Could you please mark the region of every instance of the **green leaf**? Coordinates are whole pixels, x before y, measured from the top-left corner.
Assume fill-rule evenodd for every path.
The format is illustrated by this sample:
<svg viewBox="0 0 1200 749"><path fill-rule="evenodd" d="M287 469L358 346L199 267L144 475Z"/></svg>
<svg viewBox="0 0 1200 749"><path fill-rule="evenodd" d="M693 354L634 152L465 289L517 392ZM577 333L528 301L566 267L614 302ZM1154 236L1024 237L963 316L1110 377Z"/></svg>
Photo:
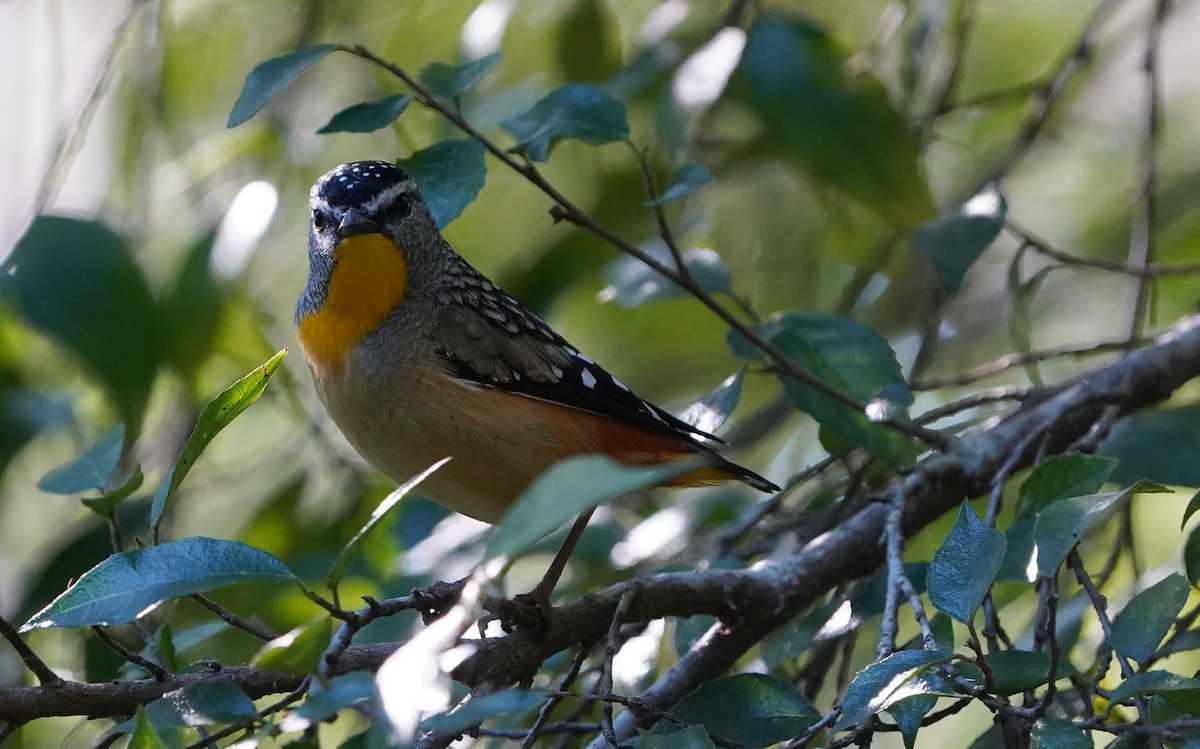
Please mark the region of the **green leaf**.
<svg viewBox="0 0 1200 749"><path fill-rule="evenodd" d="M143 708L137 711L133 733L126 749L171 749L153 727Z"/></svg>
<svg viewBox="0 0 1200 749"><path fill-rule="evenodd" d="M1007 282L1011 308L1009 320L1009 332L1018 353L1029 353L1032 349L1032 328L1031 305L1041 285L1052 271L1060 266L1047 266L1040 269L1027 281L1022 281L1020 271L1022 258L1026 247L1022 247L1014 255L1009 267ZM1042 383L1036 363L1025 366L1027 374L1036 386Z"/></svg>
<svg viewBox="0 0 1200 749"><path fill-rule="evenodd" d="M1184 546L1183 552L1185 573L1192 586L1200 589L1200 528L1195 528L1189 534Z"/></svg>
<svg viewBox="0 0 1200 749"><path fill-rule="evenodd" d="M1065 498L1047 507L1038 515L1035 533L1035 542L1038 554L1037 563L1039 573L1044 576L1053 576L1068 554L1079 542L1084 534L1116 503L1136 493L1168 492L1166 488L1151 482L1141 482L1119 492Z"/></svg>
<svg viewBox="0 0 1200 749"><path fill-rule="evenodd" d="M327 574L326 584L329 589L336 589L340 583L346 566L358 551L367 534L378 525L382 518L418 485L430 475L448 462L451 457L446 457L437 462L390 493L377 507L369 519L346 545L342 548Z"/></svg>
<svg viewBox="0 0 1200 749"><path fill-rule="evenodd" d="M437 97L448 99L457 99L477 85L500 61L500 53L493 53L481 58L455 65L439 62L431 63L420 72L419 79L422 85Z"/></svg>
<svg viewBox="0 0 1200 749"><path fill-rule="evenodd" d="M1188 581L1178 574L1171 574L1159 582L1138 593L1122 610L1112 622L1112 633L1109 643L1119 654L1139 663L1145 662L1166 636L1186 603L1190 592Z"/></svg>
<svg viewBox="0 0 1200 749"><path fill-rule="evenodd" d="M472 139L453 139L439 142L425 149L413 153L409 158L397 160L397 165L410 175L417 184L439 227L443 228L459 216L468 205L473 202L486 181L485 149L480 143Z"/></svg>
<svg viewBox="0 0 1200 749"><path fill-rule="evenodd" d="M339 46L335 44L322 44L306 47L260 63L251 70L231 111L226 126L232 128L246 121L259 111L273 98L302 73Z"/></svg>
<svg viewBox="0 0 1200 749"><path fill-rule="evenodd" d="M212 352L219 330L219 325L228 292L228 285L214 275L212 264L212 257L216 233L210 230L191 245L177 271L161 297L163 328L167 334L167 358L171 365L186 378L194 381L197 370L206 362Z"/></svg>
<svg viewBox="0 0 1200 749"><path fill-rule="evenodd" d="M1200 403L1130 415L1118 421L1107 440L1102 444L1099 453L1120 460L1111 480L1122 483L1129 483L1144 478L1174 486L1200 486L1200 461L1195 460L1194 446L1200 443Z"/></svg>
<svg viewBox="0 0 1200 749"><path fill-rule="evenodd" d="M236 382L208 403L201 414L179 457L154 496L151 511L151 526L157 539L158 531L169 503L177 489L206 447L217 434L262 395L268 382L280 365L287 353L285 349L278 352L266 362Z"/></svg>
<svg viewBox="0 0 1200 749"><path fill-rule="evenodd" d="M745 373L745 367L727 378L713 390L679 414L681 420L699 430L713 434L722 426L735 409L740 399Z"/></svg>
<svg viewBox="0 0 1200 749"><path fill-rule="evenodd" d="M614 300L623 307L630 308L653 302L690 296L689 292L666 278L637 258L622 254L606 267L605 272L609 285L600 292L599 298L603 301ZM730 272L719 254L708 248L691 248L681 252L685 266L703 289L712 293L725 293L731 291L732 283ZM667 247L660 239L645 243L642 248L648 255L674 268L676 261Z"/></svg>
<svg viewBox="0 0 1200 749"><path fill-rule="evenodd" d="M44 628L97 625L113 626L127 623L166 600L241 582L259 581L286 582L294 578L282 562L270 554L238 542L199 537L190 537L156 546L114 554L86 572L68 589L35 615L22 627L22 631Z"/></svg>
<svg viewBox="0 0 1200 749"><path fill-rule="evenodd" d="M519 554L572 517L605 502L624 496L636 490L659 485L696 468L696 463L686 459L651 467L632 467L621 465L601 456L583 456L567 459L552 466L527 489L490 533L487 544L487 559Z"/></svg>
<svg viewBox="0 0 1200 749"><path fill-rule="evenodd" d="M540 691L515 688L510 688L472 699L463 706L432 716L421 721L418 727L420 731L433 731L444 734L458 734L480 725L483 721L496 715L529 711L546 699L546 695Z"/></svg>
<svg viewBox="0 0 1200 749"><path fill-rule="evenodd" d="M928 573L927 586L931 603L938 609L959 622L969 623L983 601L1004 558L1007 546L1004 534L980 521L972 510L968 500L963 500L955 525L934 556Z"/></svg>
<svg viewBox="0 0 1200 749"><path fill-rule="evenodd" d="M1050 653L1018 650L1001 650L987 654L986 659L993 673L993 690L996 695L1006 696L1033 690L1046 683L1050 665ZM1074 674L1074 669L1066 659L1060 659L1056 677L1061 678Z"/></svg>
<svg viewBox="0 0 1200 749"><path fill-rule="evenodd" d="M826 31L801 16L779 12L761 13L749 30L740 68L752 105L757 108L768 127L768 135L776 137L811 176L863 203L897 226L911 227L933 215L932 198L920 168L921 146L903 117L891 106L886 89L864 66L850 64L848 51Z"/></svg>
<svg viewBox="0 0 1200 749"><path fill-rule="evenodd" d="M1197 491L1189 501L1182 518L1180 526L1180 530L1183 530L1189 520L1200 508L1200 491Z"/></svg>
<svg viewBox="0 0 1200 749"><path fill-rule="evenodd" d="M0 269L6 295L11 295L25 321L77 357L105 389L129 432L137 434L162 355L162 340L158 309L145 277L124 240L101 222L44 215L36 217Z"/></svg>
<svg viewBox="0 0 1200 749"><path fill-rule="evenodd" d="M908 650L898 652L868 666L858 673L848 688L843 703L842 715L832 730L837 731L857 725L867 718L887 708L895 701L894 697L906 682L936 666L953 658L953 653L943 651Z"/></svg>
<svg viewBox="0 0 1200 749"><path fill-rule="evenodd" d="M125 432L124 424L117 423L89 448L73 460L48 472L38 480L37 487L44 492L63 495L72 495L94 489L104 489L113 471L117 468L121 455Z"/></svg>
<svg viewBox="0 0 1200 749"><path fill-rule="evenodd" d="M514 137L516 149L522 151L533 161L546 161L551 145L565 138L576 139L594 145L598 145L627 138L629 131L624 105L599 86L586 83L572 83L551 92L540 100L528 111L501 124Z"/></svg>
<svg viewBox="0 0 1200 749"><path fill-rule="evenodd" d="M124 485L104 492L98 497L82 497L81 502L93 512L103 517L110 517L119 503L126 499L139 489L144 484L144 474L138 465Z"/></svg>
<svg viewBox="0 0 1200 749"><path fill-rule="evenodd" d="M832 387L878 407L880 412L901 412L912 403L912 397L894 353L885 340L869 327L856 321L810 310L786 312L754 327L756 332L780 348L801 366ZM897 466L911 462L917 450L911 439L893 430L872 422L868 416L836 401L793 378L780 376L784 389L795 407L813 416L823 428L852 445L861 447L887 463ZM739 334L731 333L728 339L733 351L744 358L759 359L762 353Z"/></svg>
<svg viewBox="0 0 1200 749"><path fill-rule="evenodd" d="M1125 680L1112 691L1109 698L1109 710L1120 703L1138 696L1155 695L1162 695L1171 701L1191 710L1195 713L1200 713L1200 679L1190 678L1160 670L1137 673Z"/></svg>
<svg viewBox="0 0 1200 749"><path fill-rule="evenodd" d="M215 680L194 683L168 693L147 705L139 715L138 724L144 717L155 730L161 733L184 727L208 726L249 721L257 718L257 711L253 702L245 692L233 682ZM127 732L135 729L135 720L129 720L117 727L115 732Z"/></svg>
<svg viewBox="0 0 1200 749"><path fill-rule="evenodd" d="M1037 577L1036 568L1031 569L1035 547L1034 535L1036 526L1036 517L1016 519L1006 533L1006 552L1005 557L996 575L996 581L1013 582L1033 582Z"/></svg>
<svg viewBox="0 0 1200 749"><path fill-rule="evenodd" d="M315 673L323 655L330 643L332 619L324 614L264 644L252 660L251 665L259 670L301 676L305 676Z"/></svg>
<svg viewBox="0 0 1200 749"><path fill-rule="evenodd" d="M912 245L916 251L927 258L942 277L947 289L952 295L957 294L968 270L996 238L1003 227L1007 206L1004 196L993 186L989 186L962 205L932 220L917 226L911 234Z"/></svg>
<svg viewBox="0 0 1200 749"><path fill-rule="evenodd" d="M687 197L699 189L715 181L715 178L709 170L701 164L691 162L685 164L675 171L668 186L657 199L645 203L650 206L660 206Z"/></svg>
<svg viewBox="0 0 1200 749"><path fill-rule="evenodd" d="M341 132L358 133L369 133L389 126L401 116L413 99L411 95L396 95L375 100L357 103L338 112L323 126L317 130L317 134L324 134Z"/></svg>
<svg viewBox="0 0 1200 749"><path fill-rule="evenodd" d="M1032 727L1031 736L1033 749L1092 749L1094 743L1083 731L1070 721L1056 718L1043 718L1036 721Z"/></svg>
<svg viewBox="0 0 1200 749"><path fill-rule="evenodd" d="M933 695L920 695L897 701L886 710L895 722L903 737L906 749L914 749L918 732L925 717L936 705L938 698Z"/></svg>
<svg viewBox="0 0 1200 749"><path fill-rule="evenodd" d="M1088 454L1069 453L1049 458L1033 470L1020 488L1017 515L1022 518L1032 517L1046 507L1062 498L1093 494L1099 491L1107 481L1117 466L1117 460Z"/></svg>
<svg viewBox="0 0 1200 749"><path fill-rule="evenodd" d="M637 745L638 749L716 749L716 745L702 726L693 725L667 734L643 733Z"/></svg>
<svg viewBox="0 0 1200 749"><path fill-rule="evenodd" d="M704 684L683 699L671 712L682 721L704 727L708 735L751 748L768 746L804 732L821 717L811 703L790 683L769 675L748 673L720 677Z"/></svg>
<svg viewBox="0 0 1200 749"><path fill-rule="evenodd" d="M287 732L303 731L321 722L331 719L343 710L367 700L376 699L377 692L374 674L367 672L353 672L348 674L334 677L324 684L316 683L309 692L303 704L283 717L280 722L280 730Z"/></svg>

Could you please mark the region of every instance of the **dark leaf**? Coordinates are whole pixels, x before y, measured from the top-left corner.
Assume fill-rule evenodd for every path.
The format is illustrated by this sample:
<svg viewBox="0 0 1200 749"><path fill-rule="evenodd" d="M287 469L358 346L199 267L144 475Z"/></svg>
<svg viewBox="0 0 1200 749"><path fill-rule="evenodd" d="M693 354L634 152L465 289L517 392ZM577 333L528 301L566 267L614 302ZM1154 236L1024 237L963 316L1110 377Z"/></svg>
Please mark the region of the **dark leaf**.
<svg viewBox="0 0 1200 749"><path fill-rule="evenodd" d="M736 674L715 679L703 685L682 700L671 712L686 723L703 726L709 735L747 747L765 747L802 733L821 717L809 701L790 683L764 674Z"/></svg>
<svg viewBox="0 0 1200 749"><path fill-rule="evenodd" d="M397 165L406 171L418 185L439 227L443 228L459 216L468 205L473 202L486 181L485 148L473 139L454 139L439 142L425 149L413 153L409 158L397 160Z"/></svg>
<svg viewBox="0 0 1200 749"><path fill-rule="evenodd" d="M1119 654L1139 663L1145 662L1166 636L1186 602L1190 592L1188 581L1178 574L1172 574L1137 594L1113 620L1110 644Z"/></svg>
<svg viewBox="0 0 1200 749"><path fill-rule="evenodd" d="M753 105L759 109L769 128L812 176L860 201L896 225L909 228L933 215L932 197L920 168L921 148L905 119L894 109L882 84L862 66L850 64L848 51L827 32L801 16L779 12L761 13L750 29L741 61L741 71Z"/></svg>
<svg viewBox="0 0 1200 749"><path fill-rule="evenodd" d="M127 749L171 749L153 727L151 721L146 715L145 710L139 710L134 720L135 724Z"/></svg>
<svg viewBox="0 0 1200 749"><path fill-rule="evenodd" d="M813 310L787 312L755 327L756 332L780 348L801 366L828 385L868 403L882 399L887 401L889 410L900 413L911 404L912 398L894 353L885 340L869 327L859 322ZM781 375L782 386L795 407L813 416L822 427L853 446L860 446L891 465L904 465L915 456L916 448L910 439L891 429L872 422L868 415L837 402L796 379ZM731 332L729 340L735 354L757 360L762 353L742 336Z"/></svg>
<svg viewBox="0 0 1200 749"><path fill-rule="evenodd" d="M1195 528L1188 535L1183 552L1185 573L1192 586L1200 589L1200 528Z"/></svg>
<svg viewBox="0 0 1200 749"><path fill-rule="evenodd" d="M968 270L997 237L1003 226L1007 208L1004 198L996 188L989 186L962 205L937 218L917 226L912 232L911 239L914 249L928 259L941 276L949 292L956 295Z"/></svg>
<svg viewBox="0 0 1200 749"><path fill-rule="evenodd" d="M1127 484L1145 478L1169 485L1200 487L1200 461L1195 460L1194 446L1200 443L1200 403L1135 414L1118 421L1107 440L1101 446L1099 453L1119 460L1119 464L1112 477L1113 481Z"/></svg>
<svg viewBox="0 0 1200 749"><path fill-rule="evenodd" d="M643 734L637 745L638 749L716 749L716 745L702 726L694 725L670 733L660 734L651 732Z"/></svg>
<svg viewBox="0 0 1200 749"><path fill-rule="evenodd" d="M890 706L887 710L888 714L893 718L903 737L906 749L914 749L918 731L925 716L931 711L938 701L937 697L933 695L919 695L898 701Z"/></svg>
<svg viewBox="0 0 1200 749"><path fill-rule="evenodd" d="M210 231L192 244L178 270L162 295L162 313L167 341L167 356L171 365L186 378L194 380L196 373L212 352L227 294L226 285L213 273L212 258L216 233Z"/></svg>
<svg viewBox="0 0 1200 749"><path fill-rule="evenodd" d="M969 623L982 603L1005 556L1006 540L1003 533L981 522L972 510L968 501L963 501L955 525L934 556L929 570L927 584L931 603L938 609L959 622Z"/></svg>
<svg viewBox="0 0 1200 749"><path fill-rule="evenodd" d="M953 653L940 651L909 650L898 652L868 666L857 674L847 690L843 703L842 714L833 730L838 731L857 725L867 718L889 707L898 698L898 694L906 682L932 668L953 658ZM904 698L911 697L912 693L903 693Z"/></svg>
<svg viewBox="0 0 1200 749"><path fill-rule="evenodd" d="M1006 552L1005 557L996 575L996 581L1013 582L1032 582L1037 579L1037 568L1032 565L1035 547L1034 535L1036 526L1036 517L1016 519L1006 533Z"/></svg>
<svg viewBox="0 0 1200 749"><path fill-rule="evenodd" d="M1031 517L1054 502L1067 497L1087 495L1099 492L1117 466L1117 461L1094 455L1078 453L1068 453L1049 458L1033 470L1020 488L1018 504L1018 516L1022 518Z"/></svg>
<svg viewBox="0 0 1200 749"><path fill-rule="evenodd" d="M1151 482L1141 482L1122 491L1062 499L1046 508L1038 515L1035 533L1035 542L1038 554L1037 563L1039 573L1044 576L1053 576L1068 554L1097 520L1118 502L1136 493L1149 493L1170 491Z"/></svg>
<svg viewBox="0 0 1200 749"><path fill-rule="evenodd" d="M246 121L259 111L273 98L302 73L325 56L336 49L338 45L332 44L322 44L306 47L268 60L256 65L249 74L228 118L227 127L234 127Z"/></svg>
<svg viewBox="0 0 1200 749"><path fill-rule="evenodd" d="M317 683L310 691L303 704L283 717L280 722L280 729L285 732L303 731L316 724L333 718L341 711L366 700L373 700L377 695L374 674L367 672L353 672L348 674L334 677L324 684Z"/></svg>
<svg viewBox="0 0 1200 749"><path fill-rule="evenodd" d="M355 104L336 113L327 124L317 130L318 135L339 132L362 133L373 132L388 126L397 120L413 100L410 95L397 95Z"/></svg>
<svg viewBox="0 0 1200 749"><path fill-rule="evenodd" d="M628 138L629 132L624 105L597 85L583 83L572 83L555 90L541 99L528 111L503 123L503 127L513 136L517 146L533 161L545 161L552 145L559 140L566 138L577 139L590 144L597 145Z"/></svg>
<svg viewBox="0 0 1200 749"><path fill-rule="evenodd" d="M112 626L130 622L163 601L240 582L259 581L284 582L294 578L283 562L267 553L241 543L200 537L190 537L156 546L115 554L86 572L67 590L34 616L22 627L23 631L49 627L87 626L91 625Z"/></svg>
<svg viewBox="0 0 1200 749"><path fill-rule="evenodd" d="M456 65L438 62L432 63L422 70L419 77L421 84L436 96L447 99L456 99L476 86L500 61L500 53L494 53L483 57Z"/></svg>
<svg viewBox="0 0 1200 749"><path fill-rule="evenodd" d="M529 711L546 699L546 695L539 691L514 688L510 688L473 699L462 706L427 718L419 723L419 731L431 731L451 735L464 732L480 724L485 720L496 715Z"/></svg>
<svg viewBox="0 0 1200 749"><path fill-rule="evenodd" d="M1001 650L987 654L986 659L993 673L993 689L995 694L1006 696L1033 690L1046 683L1050 665L1050 653L1018 650ZM1066 659L1059 659L1056 678L1061 678L1071 675L1075 671Z"/></svg>
<svg viewBox="0 0 1200 749"><path fill-rule="evenodd" d="M161 733L184 727L208 726L253 720L258 714L253 702L240 687L230 681L211 680L194 683L168 693L145 707L143 714L155 730ZM114 729L122 733L135 730L136 720L129 720Z"/></svg>
<svg viewBox="0 0 1200 749"><path fill-rule="evenodd" d="M1094 745L1092 740L1083 731L1070 721L1056 718L1042 718L1034 723L1031 734L1033 749L1091 749Z"/></svg>
<svg viewBox="0 0 1200 749"><path fill-rule="evenodd" d="M1185 527L1188 521L1200 508L1200 491L1197 491L1189 501L1182 518L1180 526L1181 531Z"/></svg>
<svg viewBox="0 0 1200 749"><path fill-rule="evenodd" d="M1109 699L1110 709L1117 704L1138 696L1161 695L1176 704L1193 711L1193 714L1200 714L1200 679L1190 678L1166 671L1157 670L1134 674L1112 690Z"/></svg>
<svg viewBox="0 0 1200 749"><path fill-rule="evenodd" d="M709 170L701 164L691 162L685 164L675 171L669 184L657 199L645 203L650 206L661 205L689 196L697 190L715 181L715 178Z"/></svg>
<svg viewBox="0 0 1200 749"><path fill-rule="evenodd" d="M86 220L44 215L36 217L0 270L11 271L4 288L12 294L25 321L79 358L107 391L128 431L137 434L163 352L158 309L146 280L126 243L103 223Z"/></svg>

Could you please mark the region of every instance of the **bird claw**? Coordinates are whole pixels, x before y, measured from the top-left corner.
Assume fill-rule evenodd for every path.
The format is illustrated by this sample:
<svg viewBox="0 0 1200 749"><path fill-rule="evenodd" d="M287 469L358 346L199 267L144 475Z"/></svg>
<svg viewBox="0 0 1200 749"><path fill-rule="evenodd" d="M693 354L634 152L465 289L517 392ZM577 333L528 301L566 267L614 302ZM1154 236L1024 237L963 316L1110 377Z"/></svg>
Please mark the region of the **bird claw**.
<svg viewBox="0 0 1200 749"><path fill-rule="evenodd" d="M442 616L458 602L468 578L464 578L451 583L436 581L422 588L414 588L411 592L412 597L416 600L418 610L424 624L428 625Z"/></svg>

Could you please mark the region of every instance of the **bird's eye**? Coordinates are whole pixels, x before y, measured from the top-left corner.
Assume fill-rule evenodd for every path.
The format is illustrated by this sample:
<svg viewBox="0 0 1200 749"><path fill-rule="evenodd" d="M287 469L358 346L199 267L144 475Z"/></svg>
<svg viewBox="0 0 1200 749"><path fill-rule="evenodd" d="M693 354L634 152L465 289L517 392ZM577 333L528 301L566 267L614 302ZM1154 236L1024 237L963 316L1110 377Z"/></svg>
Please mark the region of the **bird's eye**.
<svg viewBox="0 0 1200 749"><path fill-rule="evenodd" d="M312 213L312 225L317 232L322 232L329 226L329 219L327 215L318 209L314 209Z"/></svg>
<svg viewBox="0 0 1200 749"><path fill-rule="evenodd" d="M389 211L395 218L403 218L409 216L411 212L411 201L409 197L405 195L397 195L394 199L389 207Z"/></svg>

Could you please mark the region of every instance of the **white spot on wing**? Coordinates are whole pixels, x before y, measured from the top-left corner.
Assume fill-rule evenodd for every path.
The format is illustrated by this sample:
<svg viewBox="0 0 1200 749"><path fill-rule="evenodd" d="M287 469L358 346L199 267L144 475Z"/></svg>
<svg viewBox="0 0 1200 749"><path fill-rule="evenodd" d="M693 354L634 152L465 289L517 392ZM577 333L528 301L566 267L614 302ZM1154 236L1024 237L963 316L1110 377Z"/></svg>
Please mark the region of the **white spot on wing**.
<svg viewBox="0 0 1200 749"><path fill-rule="evenodd" d="M629 392L629 387L619 380L613 376L612 380L613 384L623 390Z"/></svg>
<svg viewBox="0 0 1200 749"><path fill-rule="evenodd" d="M584 368L581 373L581 380L585 387L594 389L597 383L597 379L589 369Z"/></svg>

